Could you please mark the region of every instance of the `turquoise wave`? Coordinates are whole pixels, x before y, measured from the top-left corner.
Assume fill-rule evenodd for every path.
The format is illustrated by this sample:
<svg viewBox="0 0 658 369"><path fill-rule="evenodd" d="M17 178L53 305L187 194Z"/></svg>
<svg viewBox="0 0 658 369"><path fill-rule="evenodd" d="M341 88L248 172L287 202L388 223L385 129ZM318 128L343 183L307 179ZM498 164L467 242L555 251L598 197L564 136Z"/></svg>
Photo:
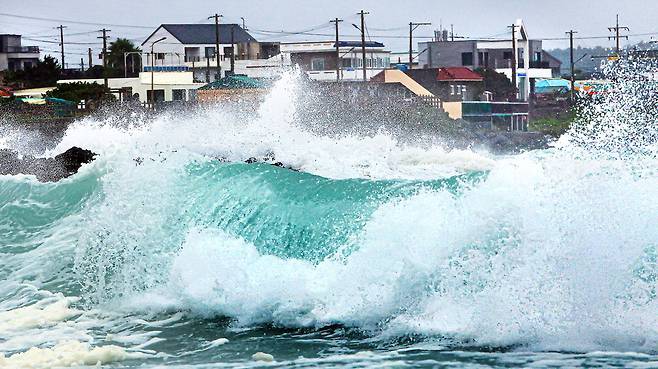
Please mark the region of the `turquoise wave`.
<svg viewBox="0 0 658 369"><path fill-rule="evenodd" d="M297 258L317 262L332 254L340 247L349 243L349 239L362 228L376 209L383 203L412 196L422 191L447 190L457 195L461 189L478 181L486 176L486 172L475 172L450 178L425 181L415 180L404 180L330 179L302 172L298 172L265 164L226 164L216 162L190 166L183 191L192 194L186 207L195 212L196 226L211 225L250 242L262 253L272 254L284 258Z"/></svg>

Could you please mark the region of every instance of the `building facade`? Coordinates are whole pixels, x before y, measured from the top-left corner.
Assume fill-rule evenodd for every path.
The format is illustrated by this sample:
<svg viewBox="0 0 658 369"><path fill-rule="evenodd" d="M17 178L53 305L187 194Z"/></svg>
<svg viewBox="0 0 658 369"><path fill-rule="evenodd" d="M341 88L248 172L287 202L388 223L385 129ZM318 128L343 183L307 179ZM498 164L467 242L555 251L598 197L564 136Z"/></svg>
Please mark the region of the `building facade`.
<svg viewBox="0 0 658 369"><path fill-rule="evenodd" d="M0 37L0 71L4 71L6 70L13 71L26 69L32 67L38 62L40 54L39 46L23 46L22 44L21 35L3 34Z"/></svg>
<svg viewBox="0 0 658 369"><path fill-rule="evenodd" d="M303 42L281 43L281 58L286 65L297 66L308 74L309 78L315 80L334 81L338 80L351 81L358 81L363 80L364 63L360 41L339 41L339 51L337 56L335 41L322 41L318 42ZM366 76L368 80L390 66L391 60L389 51L385 50L385 45L379 42L370 41L365 43L366 53L365 66ZM338 70L339 79L336 75Z"/></svg>
<svg viewBox="0 0 658 369"><path fill-rule="evenodd" d="M470 101L479 100L480 96L484 91L483 77L470 69L465 67L445 67L443 68L437 68L415 69L407 70L404 72L428 90L445 102L462 101Z"/></svg>
<svg viewBox="0 0 658 369"><path fill-rule="evenodd" d="M196 90L206 84L193 81L193 73L188 71L175 71L159 70L157 69L152 72L141 72L138 77L130 78L108 78L108 86L119 100L125 100L131 98L138 100L143 103L151 101L153 93L155 103L162 102L175 102L192 101L196 100ZM68 79L56 81L59 84L74 83L78 82L104 84L104 79ZM151 89L151 83L153 83L153 89Z"/></svg>
<svg viewBox="0 0 658 369"><path fill-rule="evenodd" d="M267 68L268 63L261 62L273 58L269 64L275 67L281 64L276 57L279 53L279 44L270 42L259 42L240 26L236 24L219 24L219 50L216 50L216 26L212 24L161 24L142 44L143 52L141 56L143 60L142 65L146 67L156 66L186 66L193 72L194 80L201 82L210 82L222 77L227 73L245 74L246 69L253 65L266 65L262 68ZM153 55L150 56L151 46L153 42L164 37L165 39L153 45ZM221 72L217 68L217 58L219 58Z"/></svg>
<svg viewBox="0 0 658 369"><path fill-rule="evenodd" d="M508 76L511 81L513 66L516 67L517 78L518 98L526 102L531 94L531 87L536 78L551 78L560 67L558 59L552 58L547 58L546 53L542 48L542 41L529 39L524 23L519 20L516 24L516 53L513 47L513 40L507 40L460 40L450 41L446 40L425 42L419 43L419 50L424 50L419 56L419 64L421 68L464 67L472 69L483 68L493 69Z"/></svg>

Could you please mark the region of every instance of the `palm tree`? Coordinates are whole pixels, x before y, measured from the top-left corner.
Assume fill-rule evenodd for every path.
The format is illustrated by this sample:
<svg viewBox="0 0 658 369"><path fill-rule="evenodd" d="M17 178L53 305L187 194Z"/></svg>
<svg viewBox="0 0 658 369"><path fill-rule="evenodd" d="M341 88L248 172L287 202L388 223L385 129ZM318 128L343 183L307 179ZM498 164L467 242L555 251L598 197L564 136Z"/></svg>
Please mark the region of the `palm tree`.
<svg viewBox="0 0 658 369"><path fill-rule="evenodd" d="M141 50L134 45L129 39L121 38L117 38L117 40L111 43L109 47L107 64L109 74L116 77L123 77L125 72L124 69L124 56L126 52L141 52ZM141 59L132 54L128 56L126 60L127 74L129 76L136 76L141 68Z"/></svg>

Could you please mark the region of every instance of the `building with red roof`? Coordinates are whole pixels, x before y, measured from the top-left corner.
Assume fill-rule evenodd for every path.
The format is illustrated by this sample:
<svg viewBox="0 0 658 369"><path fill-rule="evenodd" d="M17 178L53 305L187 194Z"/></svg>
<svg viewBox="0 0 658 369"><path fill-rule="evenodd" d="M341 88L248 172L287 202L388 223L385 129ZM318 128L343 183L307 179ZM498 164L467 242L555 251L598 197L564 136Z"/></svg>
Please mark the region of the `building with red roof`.
<svg viewBox="0 0 658 369"><path fill-rule="evenodd" d="M483 77L479 74L466 67L442 67L444 68L414 69L405 71L405 73L436 96L440 97L442 101L448 102L461 101L470 101L479 100L480 95L484 92L484 86Z"/></svg>

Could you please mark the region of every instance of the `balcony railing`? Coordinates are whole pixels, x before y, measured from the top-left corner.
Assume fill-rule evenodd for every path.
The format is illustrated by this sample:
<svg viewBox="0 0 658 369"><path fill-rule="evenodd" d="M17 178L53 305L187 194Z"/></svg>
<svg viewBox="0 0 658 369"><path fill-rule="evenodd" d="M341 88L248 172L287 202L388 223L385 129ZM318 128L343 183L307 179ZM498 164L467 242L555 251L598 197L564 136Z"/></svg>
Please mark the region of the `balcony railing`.
<svg viewBox="0 0 658 369"><path fill-rule="evenodd" d="M7 46L7 52L10 53L39 53L39 47L37 46Z"/></svg>

